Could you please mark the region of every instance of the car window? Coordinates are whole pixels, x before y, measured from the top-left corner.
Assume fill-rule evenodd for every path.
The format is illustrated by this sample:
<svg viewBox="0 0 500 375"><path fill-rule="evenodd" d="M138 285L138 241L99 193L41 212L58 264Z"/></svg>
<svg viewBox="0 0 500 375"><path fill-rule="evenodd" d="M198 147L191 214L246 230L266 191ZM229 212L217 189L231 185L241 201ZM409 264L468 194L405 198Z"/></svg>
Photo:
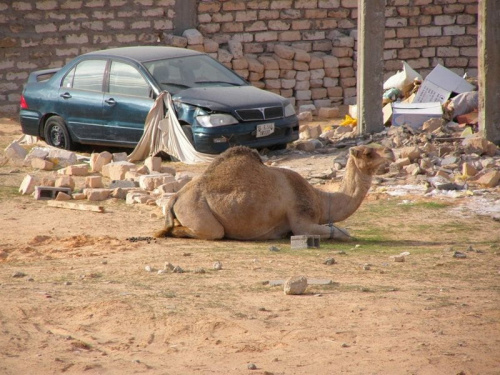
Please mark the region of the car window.
<svg viewBox="0 0 500 375"><path fill-rule="evenodd" d="M109 94L120 94L144 97L149 97L151 92L151 88L150 86L136 68L128 64L120 62L113 61L110 68L109 87Z"/></svg>
<svg viewBox="0 0 500 375"><path fill-rule="evenodd" d="M103 79L107 61L105 60L87 60L78 64L74 70L67 75L63 82L63 87L71 87L74 89L94 91L102 91ZM72 75L72 85L70 81Z"/></svg>

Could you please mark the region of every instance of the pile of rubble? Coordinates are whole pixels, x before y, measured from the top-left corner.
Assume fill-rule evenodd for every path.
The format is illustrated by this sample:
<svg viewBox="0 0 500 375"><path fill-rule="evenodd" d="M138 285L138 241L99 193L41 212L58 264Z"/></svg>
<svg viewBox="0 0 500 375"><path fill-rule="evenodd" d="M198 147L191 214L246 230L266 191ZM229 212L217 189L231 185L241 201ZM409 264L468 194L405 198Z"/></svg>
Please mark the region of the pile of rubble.
<svg viewBox="0 0 500 375"><path fill-rule="evenodd" d="M467 189L469 185L485 188L493 188L500 185L500 150L496 145L477 134L462 137L465 125L447 121L443 119L432 119L425 122L420 130L405 125L388 127L382 132L368 136L358 136L356 127L350 126L328 126L324 128L320 125L301 127L300 139L293 145L296 150L319 153L333 153L332 149L341 149L356 145L373 143L392 148L395 153L397 160L388 167L383 173L388 173L394 177L399 176L407 182L428 183L432 188L447 190L458 190ZM334 168L341 171L347 163L347 150L334 158Z"/></svg>
<svg viewBox="0 0 500 375"><path fill-rule="evenodd" d="M171 195L180 189L193 178L194 174L189 172L177 172L174 168L163 166L161 157L148 157L141 166L127 161L127 156L125 152L112 154L106 151L99 153L94 153L88 158L82 157L73 152L49 147L33 147L29 152L17 142L12 142L5 151L5 155L13 165L33 168L35 170L54 171L41 177L35 174L29 174L24 177L19 190L22 195L33 194L36 200L53 199L62 201L74 200L102 201L111 198L124 199L127 204L139 203L143 204L163 206Z"/></svg>

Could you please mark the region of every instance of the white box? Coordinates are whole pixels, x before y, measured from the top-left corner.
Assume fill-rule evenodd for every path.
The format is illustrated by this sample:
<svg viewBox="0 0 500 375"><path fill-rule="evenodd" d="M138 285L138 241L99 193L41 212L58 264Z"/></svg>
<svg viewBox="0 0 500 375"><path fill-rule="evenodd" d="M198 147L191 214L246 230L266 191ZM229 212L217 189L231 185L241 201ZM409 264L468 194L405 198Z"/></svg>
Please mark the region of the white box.
<svg viewBox="0 0 500 375"><path fill-rule="evenodd" d="M424 122L432 118L441 118L443 113L441 104L440 102L426 103L404 103L396 102L392 104L392 126L399 126L406 124L415 129L421 128Z"/></svg>
<svg viewBox="0 0 500 375"><path fill-rule="evenodd" d="M413 102L416 103L424 103L439 102L442 104L447 101L452 92L457 93L462 93L472 91L474 90L474 86L452 71L438 64L425 79L419 89Z"/></svg>

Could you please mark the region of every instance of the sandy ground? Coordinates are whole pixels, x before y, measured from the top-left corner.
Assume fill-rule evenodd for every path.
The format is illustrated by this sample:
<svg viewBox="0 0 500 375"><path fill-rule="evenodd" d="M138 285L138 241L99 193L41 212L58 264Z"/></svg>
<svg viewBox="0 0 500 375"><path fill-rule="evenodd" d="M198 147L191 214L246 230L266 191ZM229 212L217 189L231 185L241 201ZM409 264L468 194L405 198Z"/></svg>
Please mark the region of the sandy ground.
<svg viewBox="0 0 500 375"><path fill-rule="evenodd" d="M48 207L46 202L19 195L18 187L29 169L3 164L0 168L0 374L8 374L364 374L500 374L500 223L487 213L475 211L476 201L487 207L499 207L499 188L484 192L478 197L451 198L446 196L426 197L422 194L389 195L384 186L374 186L359 210L341 225L349 228L356 240L349 244L322 241L319 249L291 250L289 240L264 242L208 241L172 239L130 241L131 237L148 237L162 225L161 212L156 206L127 205L122 201L105 201L105 214ZM278 160L275 164L290 167L307 177L331 168L331 155L314 155ZM331 280L330 285L310 285L305 295L289 296L271 282L294 275L304 275L310 280ZM0 120L0 150L21 135L16 120ZM158 274L167 261L186 272ZM406 262L396 262L390 257L407 251ZM456 250L466 255L464 259L452 257ZM217 260L223 264L221 271L212 269ZM327 258L335 258L335 264L324 265ZM173 163L178 170L188 167ZM205 165L192 168L201 172Z"/></svg>

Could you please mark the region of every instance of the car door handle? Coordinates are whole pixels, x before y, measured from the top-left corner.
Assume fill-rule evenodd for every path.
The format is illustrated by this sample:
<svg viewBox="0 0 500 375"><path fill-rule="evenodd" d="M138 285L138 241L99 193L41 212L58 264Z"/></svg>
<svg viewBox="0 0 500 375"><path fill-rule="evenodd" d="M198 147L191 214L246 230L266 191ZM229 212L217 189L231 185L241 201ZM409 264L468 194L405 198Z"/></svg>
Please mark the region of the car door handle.
<svg viewBox="0 0 500 375"><path fill-rule="evenodd" d="M117 103L114 98L108 98L110 99L106 99L105 102L111 106L115 105Z"/></svg>
<svg viewBox="0 0 500 375"><path fill-rule="evenodd" d="M70 95L67 91L66 93L60 95L60 97L65 98L63 99L68 99L72 97L71 94Z"/></svg>

